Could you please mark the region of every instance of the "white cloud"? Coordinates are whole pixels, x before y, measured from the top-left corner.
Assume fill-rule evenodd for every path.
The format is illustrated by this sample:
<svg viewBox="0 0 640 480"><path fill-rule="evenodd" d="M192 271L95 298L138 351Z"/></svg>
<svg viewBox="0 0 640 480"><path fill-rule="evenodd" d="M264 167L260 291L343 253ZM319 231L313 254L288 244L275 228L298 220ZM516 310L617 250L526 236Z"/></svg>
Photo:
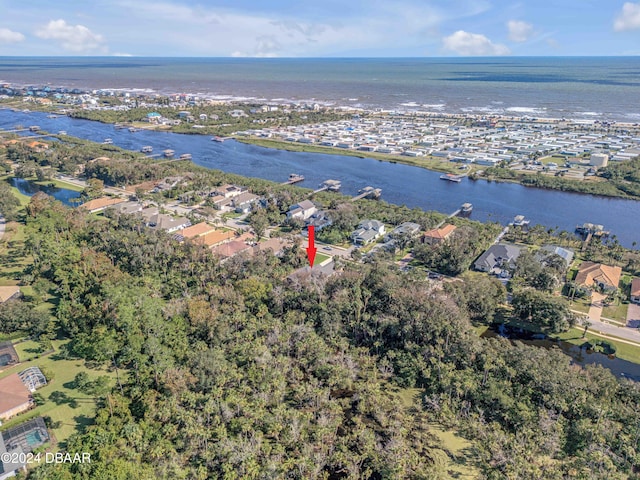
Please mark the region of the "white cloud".
<svg viewBox="0 0 640 480"><path fill-rule="evenodd" d="M0 44L21 42L25 40L25 36L21 33L10 30L6 28L0 28Z"/></svg>
<svg viewBox="0 0 640 480"><path fill-rule="evenodd" d="M43 39L57 40L67 50L78 53L90 52L99 49L105 52L104 38L102 35L93 33L90 29L82 25L73 25L67 24L65 20L61 19L57 20L51 20L47 25L36 32L37 36Z"/></svg>
<svg viewBox="0 0 640 480"><path fill-rule="evenodd" d="M623 6L622 10L614 22L614 30L618 32L630 30L640 29L640 3L636 3L626 2Z"/></svg>
<svg viewBox="0 0 640 480"><path fill-rule="evenodd" d="M460 55L467 56L493 56L506 55L510 54L509 48L504 45L494 43L484 35L459 30L447 37L443 37L443 45L446 50L452 51Z"/></svg>
<svg viewBox="0 0 640 480"><path fill-rule="evenodd" d="M532 24L522 21L515 20L511 20L507 22L509 34L509 39L514 42L524 42L528 40L533 34L534 30Z"/></svg>
<svg viewBox="0 0 640 480"><path fill-rule="evenodd" d="M168 0L116 0L115 4L126 10L128 21L136 21L137 28L127 36L139 47L140 55L162 45L171 50L171 55L187 51L192 55L265 57L276 56L285 57L346 55L367 56L381 51L388 55L396 51L418 52L430 45L438 45L440 38L438 28L443 22L473 15L490 7L486 0L451 0L445 5L433 5L417 0L399 0L393 3L376 1L356 0L356 5L366 4L366 9L356 9L351 4L346 12L323 6L314 7L312 15L302 9L293 9L288 13L267 7L249 12L241 9L205 6L203 2L187 5ZM163 32L159 35L148 34L157 31ZM339 0L326 0L337 4Z"/></svg>

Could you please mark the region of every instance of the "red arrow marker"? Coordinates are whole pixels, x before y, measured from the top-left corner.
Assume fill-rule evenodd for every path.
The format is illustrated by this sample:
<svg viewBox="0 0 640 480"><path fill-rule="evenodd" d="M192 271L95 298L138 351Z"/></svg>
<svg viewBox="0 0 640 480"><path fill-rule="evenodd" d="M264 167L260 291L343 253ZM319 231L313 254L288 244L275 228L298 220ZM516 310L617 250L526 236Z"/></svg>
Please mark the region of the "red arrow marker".
<svg viewBox="0 0 640 480"><path fill-rule="evenodd" d="M308 228L308 246L306 250L310 266L313 267L314 262L317 250L314 244L314 226L309 225Z"/></svg>

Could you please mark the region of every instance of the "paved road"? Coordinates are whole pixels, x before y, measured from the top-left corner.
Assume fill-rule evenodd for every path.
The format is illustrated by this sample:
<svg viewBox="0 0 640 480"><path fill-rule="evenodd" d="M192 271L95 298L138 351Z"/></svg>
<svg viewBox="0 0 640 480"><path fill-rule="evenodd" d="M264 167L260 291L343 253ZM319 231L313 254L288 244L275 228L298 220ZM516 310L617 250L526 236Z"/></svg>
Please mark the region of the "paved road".
<svg viewBox="0 0 640 480"><path fill-rule="evenodd" d="M589 329L590 332L603 334L627 340L635 344L640 345L640 329L634 328L622 327L600 321L590 317L589 320L592 325Z"/></svg>
<svg viewBox="0 0 640 480"><path fill-rule="evenodd" d="M6 222L4 218L5 217L0 216L0 240L3 238L5 230Z"/></svg>

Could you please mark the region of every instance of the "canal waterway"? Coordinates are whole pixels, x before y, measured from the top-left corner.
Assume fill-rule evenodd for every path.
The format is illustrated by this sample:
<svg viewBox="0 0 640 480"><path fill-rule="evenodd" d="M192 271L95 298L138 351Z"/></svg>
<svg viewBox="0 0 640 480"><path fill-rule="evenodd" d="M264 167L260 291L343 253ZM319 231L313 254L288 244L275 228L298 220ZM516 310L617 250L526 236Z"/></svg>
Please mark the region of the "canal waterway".
<svg viewBox="0 0 640 480"><path fill-rule="evenodd" d="M440 173L417 167L366 158L279 150L249 145L230 140L220 143L211 141L210 136L181 134L141 130L133 133L125 129L118 130L113 125L62 116L51 118L40 112L17 112L7 109L0 109L0 129L10 130L19 125L26 127L34 125L53 133L63 130L70 135L98 142L111 138L114 144L122 148L139 151L143 146L152 146L154 155L170 148L178 154L191 153L194 163L209 168L251 177L256 177L281 182L286 180L291 172L306 176L299 186L316 189L320 182L330 178L342 181L342 193L354 195L367 184L382 189L382 199L392 203L449 213L454 212L463 202L471 202L474 206L471 218L481 221L495 221L506 225L517 215L525 215L533 225L540 224L550 228L573 231L576 225L588 222L604 225L624 246L631 248L634 241L640 243L640 201L629 200L526 187L517 184L464 180L460 183L448 182L440 179Z"/></svg>

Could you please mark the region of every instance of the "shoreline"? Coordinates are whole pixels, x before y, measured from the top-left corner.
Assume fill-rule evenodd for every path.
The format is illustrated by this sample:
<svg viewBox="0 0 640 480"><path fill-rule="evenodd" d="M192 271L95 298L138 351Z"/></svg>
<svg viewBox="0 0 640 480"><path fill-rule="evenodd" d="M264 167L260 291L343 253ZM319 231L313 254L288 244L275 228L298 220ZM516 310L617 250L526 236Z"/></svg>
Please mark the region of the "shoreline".
<svg viewBox="0 0 640 480"><path fill-rule="evenodd" d="M463 174L473 180L480 180L519 184L528 187L599 196L607 198L615 198L640 201L640 195L634 195L620 189L610 180L596 182L560 177L539 173L526 173L520 170L509 170L510 174L498 171L493 167L488 168L472 164L467 164L467 169L462 170L459 163L429 155L417 157L364 151L305 143L298 143L281 139L265 138L243 133L242 129L225 136L239 142L267 148L296 152L318 153L370 159L392 163L398 163L437 172ZM491 118L498 122L510 123L551 124L575 126L585 126L585 121L550 118L531 118L503 115L487 115L422 111L424 112L406 112L402 115L434 121L439 119L451 121L476 121ZM209 130L204 131L195 129L186 130L174 126L150 124L142 121L119 121L100 117L100 115L83 115L84 109L75 109L59 114L74 118L89 120L108 125L122 124L149 131L168 132L181 134L206 136L217 135ZM51 113L56 110L52 106L28 103L29 111ZM385 112L357 109L370 118L388 114ZM637 124L623 123L615 123L619 127L640 130ZM18 110L15 105L0 102L0 108ZM228 106L247 105L242 102L229 102ZM594 128L599 126L593 120L587 124ZM89 112L100 112L100 110L85 110ZM493 170L487 175L489 169Z"/></svg>

